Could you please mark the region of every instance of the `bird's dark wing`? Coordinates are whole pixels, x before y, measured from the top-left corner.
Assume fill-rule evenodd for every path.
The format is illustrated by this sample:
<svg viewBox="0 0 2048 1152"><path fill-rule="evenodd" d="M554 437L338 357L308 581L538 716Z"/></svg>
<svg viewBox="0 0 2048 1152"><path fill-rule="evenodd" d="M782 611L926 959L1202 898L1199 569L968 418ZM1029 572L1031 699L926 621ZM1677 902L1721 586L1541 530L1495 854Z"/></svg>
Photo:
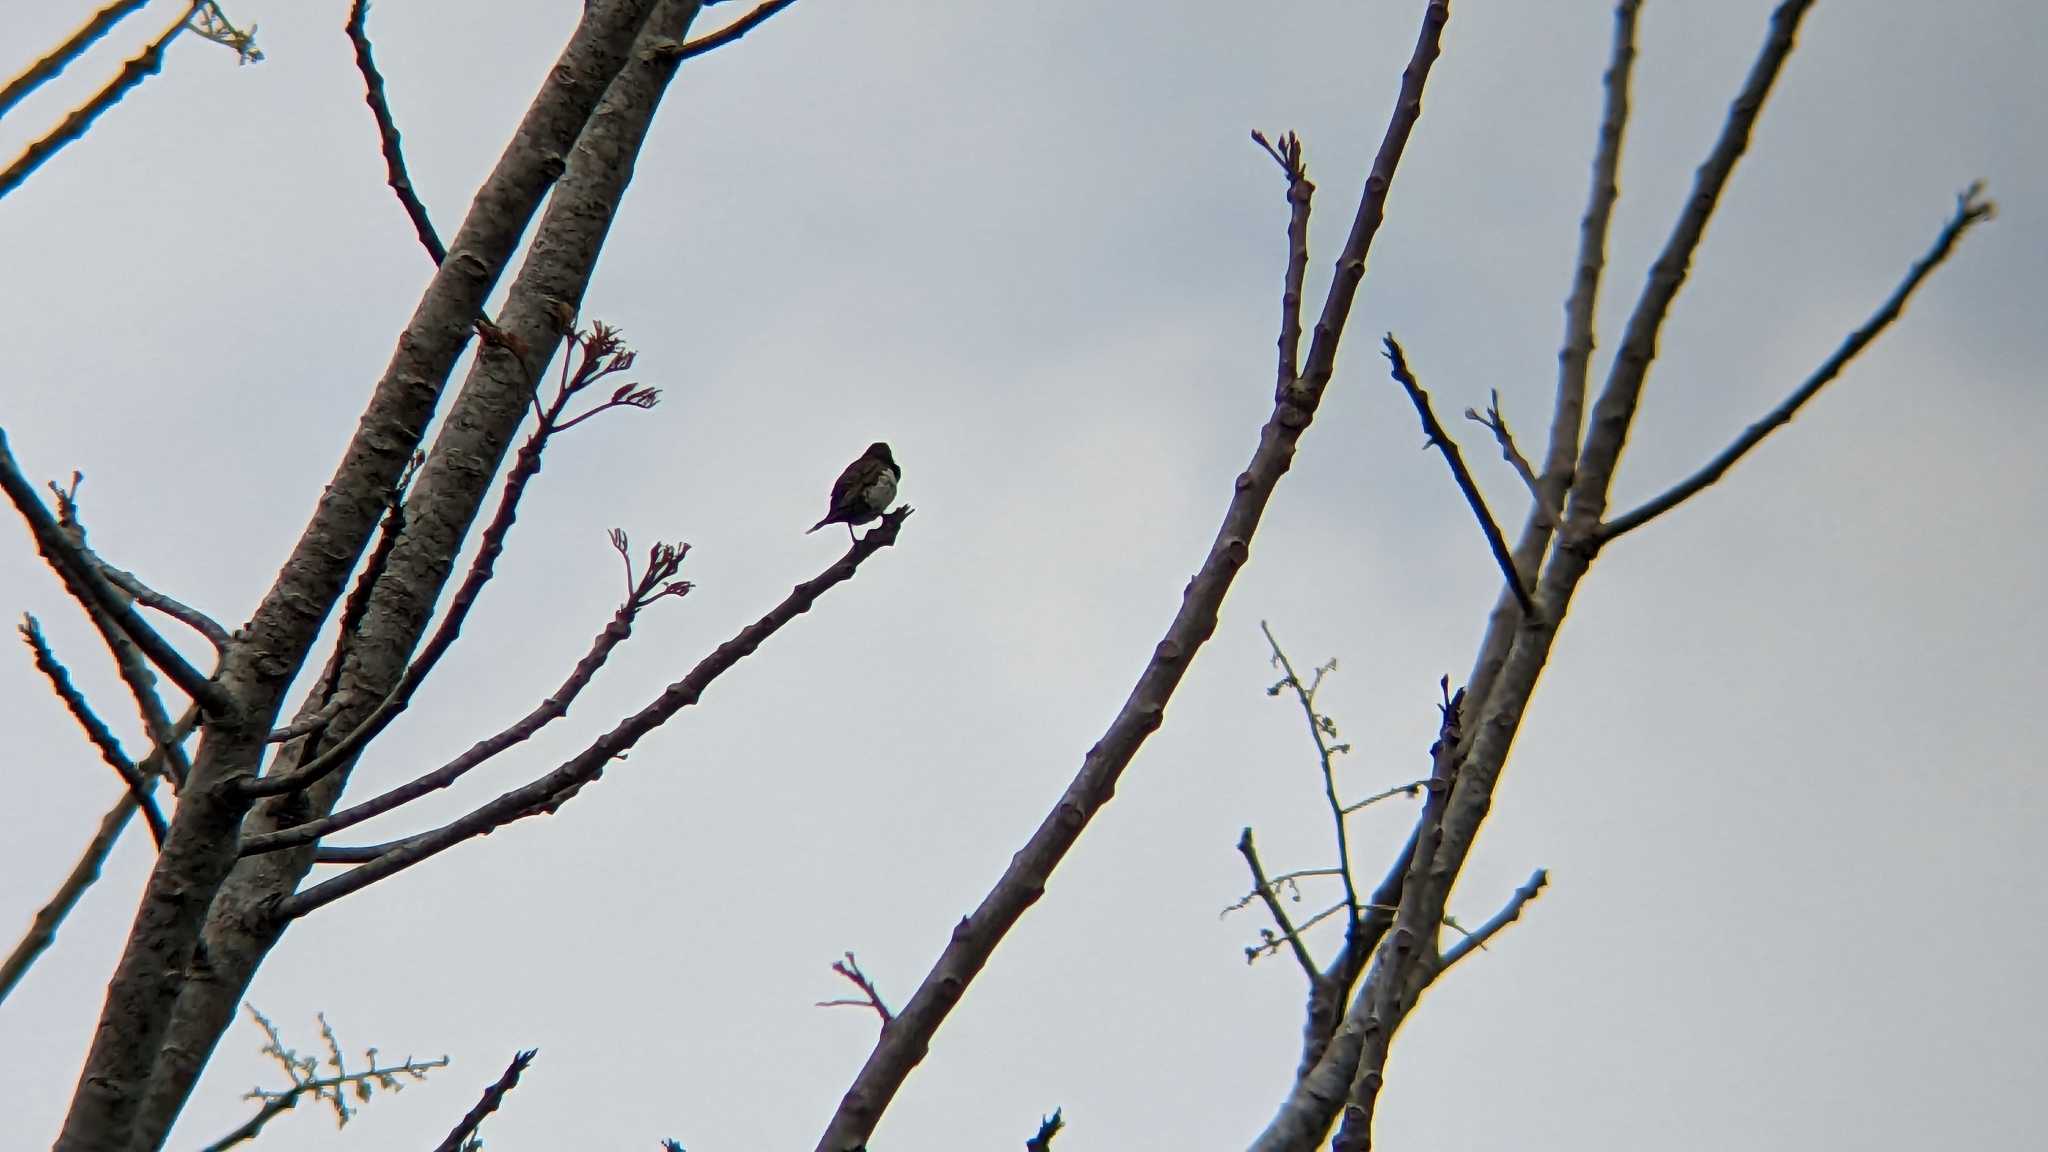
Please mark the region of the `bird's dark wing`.
<svg viewBox="0 0 2048 1152"><path fill-rule="evenodd" d="M849 508L857 501L859 492L871 483L878 468L877 462L864 457L849 465L835 481L830 498L830 511L835 513Z"/></svg>

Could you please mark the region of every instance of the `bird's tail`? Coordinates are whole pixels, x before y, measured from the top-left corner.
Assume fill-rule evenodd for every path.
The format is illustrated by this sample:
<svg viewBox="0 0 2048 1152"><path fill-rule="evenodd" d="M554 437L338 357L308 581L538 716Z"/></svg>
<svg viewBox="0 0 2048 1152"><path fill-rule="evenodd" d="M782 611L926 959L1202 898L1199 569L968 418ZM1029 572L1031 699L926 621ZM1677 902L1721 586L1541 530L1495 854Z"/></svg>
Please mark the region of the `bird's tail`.
<svg viewBox="0 0 2048 1152"><path fill-rule="evenodd" d="M833 521L830 515L821 520L810 528L806 530L805 534L810 534L824 527Z"/></svg>

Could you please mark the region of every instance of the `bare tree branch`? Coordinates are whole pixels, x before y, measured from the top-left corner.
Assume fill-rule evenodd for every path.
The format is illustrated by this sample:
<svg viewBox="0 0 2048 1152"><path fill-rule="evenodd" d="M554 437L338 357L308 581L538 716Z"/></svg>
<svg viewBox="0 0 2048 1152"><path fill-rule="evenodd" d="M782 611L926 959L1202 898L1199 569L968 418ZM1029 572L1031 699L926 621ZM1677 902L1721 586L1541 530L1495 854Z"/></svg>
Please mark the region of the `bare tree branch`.
<svg viewBox="0 0 2048 1152"><path fill-rule="evenodd" d="M1973 184L1957 197L1957 207L1930 250L1915 263L1903 281L1864 324L1855 330L1795 391L1694 474L1633 510L1609 520L1598 529L1603 542L1610 541L1664 514L1719 480L1736 463L1774 431L1788 422L1891 324L1898 319L1915 289L1949 257L1957 241L1974 225L1995 216L1995 204L1981 199L1982 183Z"/></svg>
<svg viewBox="0 0 2048 1152"><path fill-rule="evenodd" d="M244 723L210 728L171 823L171 836L145 893L108 991L57 1147L60 1152L91 1152L162 1143L221 1033L232 1023L241 994L276 938L251 929L262 901L297 878L257 867L235 873L239 829L259 817L232 782L256 771L279 705L332 615L385 510L386 496L438 415L451 427L470 414L441 402L449 373L468 343L477 316L607 92L626 65L646 19L663 0L590 0L469 210L394 347L330 481L279 574L222 660L221 674L243 708ZM499 454L477 451L465 458L486 491ZM211 980L184 980L204 933ZM486 350L483 362L505 359Z"/></svg>
<svg viewBox="0 0 2048 1152"><path fill-rule="evenodd" d="M4 117L13 107L38 87L59 75L65 67L78 58L122 20L145 6L149 0L117 0L96 13L78 31L49 53L37 60L0 90L0 117Z"/></svg>
<svg viewBox="0 0 2048 1152"><path fill-rule="evenodd" d="M628 597L567 678L548 698L517 722L478 743L448 763L413 780L329 816L275 832L244 837L241 855L250 856L310 844L322 837L393 810L413 800L452 785L477 766L538 733L544 726L565 715L581 691L590 683L615 648L629 638L638 613L657 600L686 593L691 584L673 579L687 546L657 546L647 569L636 578L628 556L626 562ZM381 845L367 851L354 849L324 850L320 863L360 863L379 855L391 845ZM624 555L625 534L614 533L614 541ZM665 563L661 552L664 547L669 550Z"/></svg>
<svg viewBox="0 0 2048 1152"><path fill-rule="evenodd" d="M1492 555L1525 615L1533 615L1535 609L1497 522L1488 508L1463 459L1461 451L1434 414L1428 395L1417 383L1406 362L1401 347L1390 332L1383 340L1385 354L1389 361L1393 378L1402 385L1417 411L1427 439L1426 445L1438 448L1450 467L1455 481L1482 529Z"/></svg>
<svg viewBox="0 0 2048 1152"><path fill-rule="evenodd" d="M1381 801L1403 795L1412 797L1421 793L1428 783L1426 778L1391 787L1373 794L1361 800L1343 807L1342 812L1346 816Z"/></svg>
<svg viewBox="0 0 2048 1152"><path fill-rule="evenodd" d="M372 48L366 29L368 0L354 0L345 28L354 49L356 63L365 85L365 101L373 115L386 165L388 183L414 227L419 240L437 266L444 262L447 253L409 177L402 150L401 138L386 97L384 79L374 63Z"/></svg>
<svg viewBox="0 0 2048 1152"><path fill-rule="evenodd" d="M537 1049L529 1049L516 1054L499 1079L487 1088L478 1102L438 1146L434 1152L461 1152L484 1120L500 1106L504 1098L517 1084L521 1075L537 1054Z"/></svg>
<svg viewBox="0 0 2048 1152"><path fill-rule="evenodd" d="M844 1006L870 1008L877 1013L885 1030L894 1020L894 1015L882 999L877 988L860 968L853 952L849 951L831 965L832 970L853 984L863 994L861 999L839 999L817 1002L815 1006L821 1007Z"/></svg>
<svg viewBox="0 0 2048 1152"><path fill-rule="evenodd" d="M1562 524L1546 505L1544 490L1539 478L1517 445L1500 409L1498 389L1491 391L1488 410L1482 414L1469 407L1464 410L1465 418L1486 428L1493 434L1505 461L1510 464L1522 480L1532 499L1530 519L1544 530L1553 531Z"/></svg>
<svg viewBox="0 0 2048 1152"><path fill-rule="evenodd" d="M51 651L34 616L25 614L19 631L33 652L36 665L51 683L52 687L108 765L112 767L143 812L154 843L161 849L167 830L167 824L150 791L151 785L122 750L115 735L94 712L82 693L73 685L68 672Z"/></svg>
<svg viewBox="0 0 2048 1152"><path fill-rule="evenodd" d="M84 135L98 118L122 99L127 93L160 70L165 49L187 28L190 16L201 7L203 0L192 0L173 24L137 56L126 63L120 72L86 103L71 113L45 136L33 142L5 169L0 171L0 199L17 188L36 170L58 152Z"/></svg>
<svg viewBox="0 0 2048 1152"><path fill-rule="evenodd" d="M1279 342L1278 386L1283 389L1299 375L1299 353L1302 334L1301 310L1308 257L1308 225L1315 186L1307 177L1300 138L1293 132L1283 133L1277 146L1255 130L1251 136L1281 167L1287 180L1287 200L1289 207L1287 260L1283 283L1281 324Z"/></svg>
<svg viewBox="0 0 2048 1152"><path fill-rule="evenodd" d="M1249 467L1236 478L1233 496L1207 558L1189 583L1177 614L1103 738L1089 751L1073 781L973 913L960 921L937 961L863 1064L817 1144L818 1152L852 1152L863 1147L901 1085L925 1055L931 1039L1000 942L1043 891L1044 884L1103 804L1147 736L1161 725L1166 704L1202 644L1213 634L1220 603L1249 554L1249 545L1276 484L1290 465L1298 438L1313 419L1332 372L1342 335L1403 149L1421 113L1422 95L1449 11L1445 0L1433 0L1428 7L1388 125L1368 176L1300 376L1276 389L1275 405Z"/></svg>
<svg viewBox="0 0 2048 1152"><path fill-rule="evenodd" d="M359 1102L369 1099L375 1087L394 1092L402 1089L401 1075L416 1082L425 1080L428 1071L449 1066L448 1056L426 1061L407 1059L395 1065L379 1065L375 1047L368 1050L368 1068L349 1072L338 1041L323 1014L320 1018L321 1034L329 1052L325 1060L302 1055L286 1047L274 1024L251 1004L246 1009L268 1037L262 1052L278 1063L291 1082L287 1089L272 1091L257 1087L246 1098L261 1103L257 1112L227 1135L205 1147L201 1152L220 1152L256 1138L269 1122L307 1098L331 1105L338 1125L346 1125L356 1111L347 1101L352 1094ZM333 1076L316 1075L322 1063L333 1069Z"/></svg>
<svg viewBox="0 0 2048 1152"><path fill-rule="evenodd" d="M674 57L679 61L699 56L736 41L775 15L793 4L796 0L766 0L734 23L698 39L683 44L674 50Z"/></svg>
<svg viewBox="0 0 2048 1152"><path fill-rule="evenodd" d="M1502 909L1477 928L1463 934L1463 938L1445 950L1431 977L1432 981L1473 951L1484 949L1490 939L1504 928L1518 919L1524 907L1541 893L1548 881L1547 870L1539 869L1512 896Z"/></svg>
<svg viewBox="0 0 2048 1152"><path fill-rule="evenodd" d="M0 429L0 484L28 524L41 554L84 608L104 612L124 636L130 640L183 691L209 713L224 711L229 702L226 692L188 662L135 612L127 598L100 573L97 561L85 553L47 509L39 495L20 470L8 446L4 429Z"/></svg>
<svg viewBox="0 0 2048 1152"><path fill-rule="evenodd" d="M1279 931L1279 938L1285 940L1312 985L1321 979L1321 973L1308 951L1299 931L1293 924L1274 889L1274 882L1268 880L1254 845L1252 828L1245 826L1236 847L1246 861L1254 882L1253 893L1264 902ZM1248 949L1248 959L1256 953L1253 949ZM1350 904L1355 914L1355 898Z"/></svg>
<svg viewBox="0 0 2048 1152"><path fill-rule="evenodd" d="M101 573L115 586L134 598L136 602L173 618L198 632L219 652L225 648L229 640L228 630L210 616L150 587L134 574L101 561L99 568Z"/></svg>
<svg viewBox="0 0 2048 1152"><path fill-rule="evenodd" d="M431 638L406 669L398 683L371 714L340 739L325 747L317 757L292 769L243 780L244 795L260 798L303 789L348 762L408 706L412 696L452 645L495 568L517 516L517 507L528 484L542 467L542 455L552 436L566 426L560 420L569 403L581 392L604 378L631 368L635 355L624 347L617 331L599 323L587 335L566 337L581 353L581 360L572 375L565 355L562 381L555 396L518 453L504 483L498 506L463 582ZM646 408L653 404L620 402L619 398L649 393L626 384L613 399L623 406Z"/></svg>
<svg viewBox="0 0 2048 1152"><path fill-rule="evenodd" d="M854 577L861 563L881 549L893 545L911 509L905 505L885 515L878 526L853 544L848 552L818 576L796 587L781 603L714 650L652 702L554 770L519 788L513 789L447 825L413 837L369 862L280 901L276 913L283 919L294 919L423 861L447 849L523 817L551 812L603 773L603 769L680 710L697 702L712 682L814 604L829 589Z"/></svg>
<svg viewBox="0 0 2048 1152"><path fill-rule="evenodd" d="M55 894L35 915L28 931L0 965L0 1004L4 1002L35 962L53 944L58 929L89 887L98 879L103 865L137 808L136 796L124 791L119 799L101 819L97 832Z"/></svg>
<svg viewBox="0 0 2048 1152"><path fill-rule="evenodd" d="M1337 869L1342 881L1348 913L1347 933L1354 931L1360 916L1360 908L1353 875L1344 807L1339 799L1334 779L1333 755L1337 750L1325 738L1336 734L1334 723L1315 709L1314 692L1333 663L1317 669L1314 685L1304 684L1274 636L1267 622L1262 620L1259 624L1272 652L1272 661L1283 670L1285 678L1276 688L1285 687L1291 689L1301 706L1317 752L1326 798L1335 828L1338 863Z"/></svg>

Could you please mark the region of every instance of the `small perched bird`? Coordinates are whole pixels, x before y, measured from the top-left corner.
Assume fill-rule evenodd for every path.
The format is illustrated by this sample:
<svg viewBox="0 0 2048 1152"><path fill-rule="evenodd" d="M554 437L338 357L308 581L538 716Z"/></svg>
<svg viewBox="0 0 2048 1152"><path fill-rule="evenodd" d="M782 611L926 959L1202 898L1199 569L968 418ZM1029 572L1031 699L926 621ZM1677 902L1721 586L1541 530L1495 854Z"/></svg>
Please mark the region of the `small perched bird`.
<svg viewBox="0 0 2048 1152"><path fill-rule="evenodd" d="M866 453L843 470L832 488L828 514L805 533L809 534L831 523L844 524L853 540L853 525L867 523L880 517L895 498L901 471L886 443L876 442L869 446Z"/></svg>

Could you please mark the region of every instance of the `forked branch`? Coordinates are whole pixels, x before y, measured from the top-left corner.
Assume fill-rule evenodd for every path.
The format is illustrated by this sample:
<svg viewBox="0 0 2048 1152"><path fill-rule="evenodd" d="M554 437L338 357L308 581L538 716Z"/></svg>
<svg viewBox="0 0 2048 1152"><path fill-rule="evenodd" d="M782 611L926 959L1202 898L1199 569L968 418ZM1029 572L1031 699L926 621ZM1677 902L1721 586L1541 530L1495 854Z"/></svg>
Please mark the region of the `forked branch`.
<svg viewBox="0 0 2048 1152"><path fill-rule="evenodd" d="M1907 302L1925 279L1948 258L1957 242L1976 224L1994 218L1995 203L1982 199L1982 182L1973 184L1957 197L1955 210L1932 246L1911 268L1901 283L1866 322L1848 335L1841 345L1789 396L1694 474L1636 508L1607 521L1598 531L1603 542L1612 540L1664 514L1720 480L1725 473L1778 428L1786 424L1872 342L1901 315Z"/></svg>

